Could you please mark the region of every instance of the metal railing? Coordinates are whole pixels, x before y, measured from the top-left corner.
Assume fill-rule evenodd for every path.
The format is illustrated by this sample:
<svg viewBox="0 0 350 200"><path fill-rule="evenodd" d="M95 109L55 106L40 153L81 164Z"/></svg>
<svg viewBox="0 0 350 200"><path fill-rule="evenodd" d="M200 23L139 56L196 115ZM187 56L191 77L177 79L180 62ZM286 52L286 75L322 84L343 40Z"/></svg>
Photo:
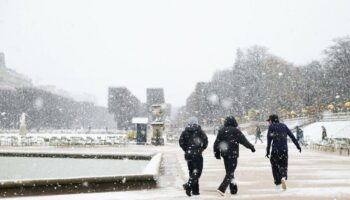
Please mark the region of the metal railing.
<svg viewBox="0 0 350 200"><path fill-rule="evenodd" d="M350 121L350 112L342 112L336 113L326 112L322 114L322 120L325 121Z"/></svg>
<svg viewBox="0 0 350 200"><path fill-rule="evenodd" d="M318 150L320 151L336 153L340 155L350 156L350 138L329 138L329 139L319 142L315 142L310 144L309 147L312 149Z"/></svg>

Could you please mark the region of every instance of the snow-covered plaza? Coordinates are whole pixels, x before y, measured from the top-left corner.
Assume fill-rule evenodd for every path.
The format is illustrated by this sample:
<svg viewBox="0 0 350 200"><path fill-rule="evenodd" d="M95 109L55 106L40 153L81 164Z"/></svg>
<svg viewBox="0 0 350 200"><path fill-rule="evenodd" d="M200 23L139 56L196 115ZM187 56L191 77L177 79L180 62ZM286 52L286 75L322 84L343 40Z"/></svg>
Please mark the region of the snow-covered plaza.
<svg viewBox="0 0 350 200"><path fill-rule="evenodd" d="M236 172L236 179L238 183L238 194L233 197L228 192L224 198L247 199L350 199L350 157L315 151L304 149L301 154L290 143L289 156L289 174L288 187L287 191L277 191L274 186L269 159L264 157L265 153L265 143L256 145L257 152L253 153L241 146L241 151ZM62 199L70 200L75 199L108 199L112 200L131 199L186 199L188 198L182 188L182 184L187 180L187 168L183 153L178 144L167 144L164 146L156 146L130 145L122 147L73 148L41 147L2 147L0 151L65 152L88 153L136 153L140 154L144 153L163 152L163 161L160 169L161 173L156 188L147 190L136 190L113 192L90 193L25 197L17 197L13 199L30 200L36 200L47 199L51 200ZM200 180L200 196L189 197L193 199L224 199L215 192L224 176L225 171L222 160L216 160L212 151L214 136L209 134L209 144L208 148L204 153L204 167L202 176ZM253 142L253 138L249 139Z"/></svg>

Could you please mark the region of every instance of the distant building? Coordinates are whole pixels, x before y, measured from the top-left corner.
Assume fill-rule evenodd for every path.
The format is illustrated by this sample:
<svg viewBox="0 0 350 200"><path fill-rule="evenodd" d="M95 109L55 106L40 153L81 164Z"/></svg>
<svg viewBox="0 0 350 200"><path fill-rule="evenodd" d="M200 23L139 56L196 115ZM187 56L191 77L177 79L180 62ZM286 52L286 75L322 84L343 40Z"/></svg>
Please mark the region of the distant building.
<svg viewBox="0 0 350 200"><path fill-rule="evenodd" d="M49 92L53 94L55 94L66 98L73 99L70 94L66 91L59 89L54 85L40 85L36 86L36 88Z"/></svg>
<svg viewBox="0 0 350 200"><path fill-rule="evenodd" d="M9 89L14 90L15 88L26 87L32 87L32 80L23 75L18 73L15 71L11 69L6 68L5 57L4 53L0 52L0 89Z"/></svg>
<svg viewBox="0 0 350 200"><path fill-rule="evenodd" d="M61 96L41 89L30 87L27 88L23 87L14 89L15 90L0 89L0 128L4 128L9 129L18 128L18 121L21 113L25 113L28 117L26 120L28 130L29 129L51 128L58 129L86 128L91 127L94 129L117 128L113 115L108 113L107 108L98 106L91 103L87 103L77 102L72 99Z"/></svg>

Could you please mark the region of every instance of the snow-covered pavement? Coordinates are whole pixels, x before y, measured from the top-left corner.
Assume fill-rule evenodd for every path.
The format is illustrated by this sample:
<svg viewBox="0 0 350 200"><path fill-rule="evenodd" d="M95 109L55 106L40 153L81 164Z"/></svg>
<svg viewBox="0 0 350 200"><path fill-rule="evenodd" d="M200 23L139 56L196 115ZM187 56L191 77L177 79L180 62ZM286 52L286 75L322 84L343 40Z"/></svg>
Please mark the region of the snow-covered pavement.
<svg viewBox="0 0 350 200"><path fill-rule="evenodd" d="M209 136L210 145L204 153L204 167L202 176L200 180L200 196L190 197L192 199L227 199L231 198L240 199L282 199L314 199L350 199L350 157L345 157L318 152L309 151L305 149L301 154L296 150L293 144L289 144L290 149L288 190L283 192L275 190L273 182L269 160L264 157L265 153L265 144L256 144L257 152L253 153L241 146L240 156L236 176L239 192L234 197L227 193L225 197L219 196L215 191L224 177L224 168L222 160L216 160L213 155L212 150L213 136ZM24 200L56 200L60 199L71 200L85 199L90 200L101 199L105 200L138 199L176 200L188 198L182 189L182 184L186 181L187 171L186 163L183 158L183 153L177 144L168 144L164 147L142 146L131 145L133 146L116 148L110 147L104 147L93 149L89 148L88 151L99 152L150 152L159 151L163 152L163 163L161 169L162 175L159 180L158 187L151 190L81 194L42 196L14 198ZM77 148L69 151L78 151L83 152L87 150Z"/></svg>

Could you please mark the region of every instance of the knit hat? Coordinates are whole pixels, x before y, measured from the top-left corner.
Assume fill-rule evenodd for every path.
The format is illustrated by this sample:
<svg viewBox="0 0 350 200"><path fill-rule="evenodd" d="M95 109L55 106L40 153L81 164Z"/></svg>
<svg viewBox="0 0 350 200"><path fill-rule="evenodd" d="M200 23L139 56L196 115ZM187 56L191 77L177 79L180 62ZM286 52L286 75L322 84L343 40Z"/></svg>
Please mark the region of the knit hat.
<svg viewBox="0 0 350 200"><path fill-rule="evenodd" d="M198 125L198 119L195 117L193 116L188 119L188 124L189 126Z"/></svg>

